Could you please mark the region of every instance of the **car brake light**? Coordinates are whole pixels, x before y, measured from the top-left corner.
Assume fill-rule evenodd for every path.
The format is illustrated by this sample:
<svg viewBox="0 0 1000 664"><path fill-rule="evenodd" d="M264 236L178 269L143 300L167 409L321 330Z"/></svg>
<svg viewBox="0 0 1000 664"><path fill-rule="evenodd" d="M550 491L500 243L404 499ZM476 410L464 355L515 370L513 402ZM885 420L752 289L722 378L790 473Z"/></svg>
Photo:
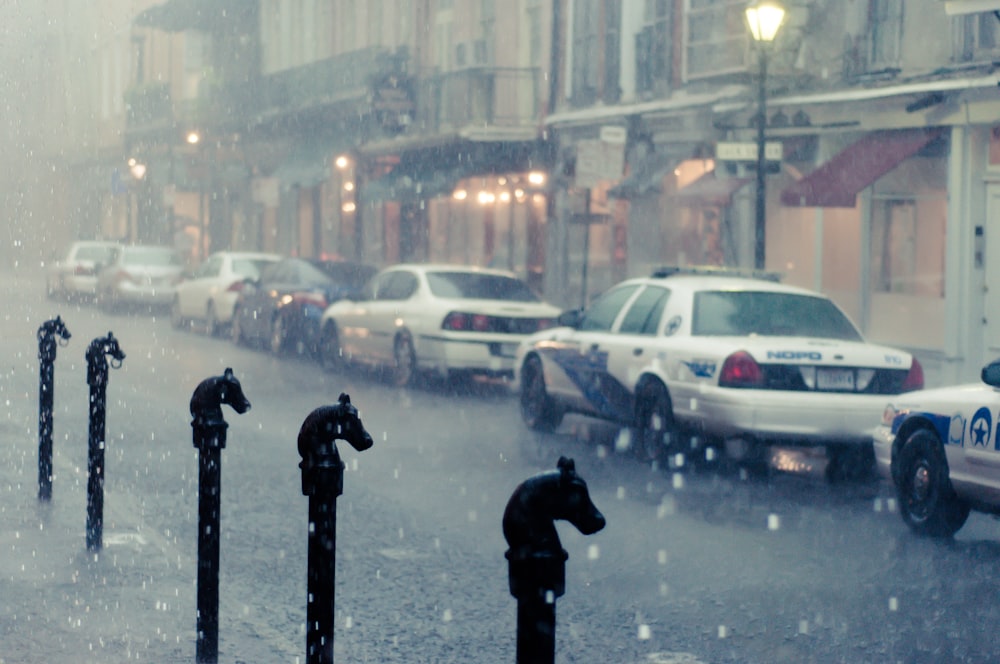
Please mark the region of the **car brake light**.
<svg viewBox="0 0 1000 664"><path fill-rule="evenodd" d="M490 319L487 315L478 314L472 316L472 330L481 332L488 331L490 326Z"/></svg>
<svg viewBox="0 0 1000 664"><path fill-rule="evenodd" d="M719 387L733 387L742 388L763 386L763 373L759 365L747 351L738 351L727 357L720 372Z"/></svg>
<svg viewBox="0 0 1000 664"><path fill-rule="evenodd" d="M919 390L924 387L924 376L922 366L915 357L912 360L911 366L901 386L901 391L904 392Z"/></svg>
<svg viewBox="0 0 1000 664"><path fill-rule="evenodd" d="M305 292L301 293L298 293L293 296L293 301L301 305L310 305L324 309L327 307L327 302L326 298L323 294L314 292Z"/></svg>
<svg viewBox="0 0 1000 664"><path fill-rule="evenodd" d="M241 280L233 282L227 289L226 288L227 292L231 292L238 293L242 291L245 285L245 282Z"/></svg>
<svg viewBox="0 0 1000 664"><path fill-rule="evenodd" d="M468 323L467 316L464 314L456 312L450 312L445 318L442 323L442 329L459 331L468 329Z"/></svg>

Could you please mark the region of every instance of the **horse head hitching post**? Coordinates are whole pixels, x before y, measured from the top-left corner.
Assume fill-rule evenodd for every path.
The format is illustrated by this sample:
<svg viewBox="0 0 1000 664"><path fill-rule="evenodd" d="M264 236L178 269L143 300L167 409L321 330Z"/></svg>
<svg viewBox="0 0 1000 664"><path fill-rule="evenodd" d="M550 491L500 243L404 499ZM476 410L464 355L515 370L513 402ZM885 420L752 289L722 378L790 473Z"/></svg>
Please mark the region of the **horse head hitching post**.
<svg viewBox="0 0 1000 664"><path fill-rule="evenodd" d="M565 564L569 554L562 548L554 523L556 519L567 520L586 536L604 529L606 519L591 501L586 483L576 472L574 460L560 457L555 471L543 472L524 481L513 492L503 515L503 532L509 548L505 555L509 563L509 584L511 594L518 600L517 617L517 664L545 664L555 662L555 600L565 593Z"/></svg>
<svg viewBox="0 0 1000 664"><path fill-rule="evenodd" d="M302 493L309 498L306 664L332 664L334 633L333 625L335 604L334 593L336 534L336 498L343 493L343 478L344 466L335 443L337 439L345 440L359 452L372 448L373 440L362 424L357 409L351 404L349 395L342 393L336 405L319 407L310 413L303 422L297 440L298 450L301 457Z"/></svg>
<svg viewBox="0 0 1000 664"><path fill-rule="evenodd" d="M39 391L39 428L38 499L46 501L51 498L52 485L53 421L54 386L54 362L56 357L57 345L65 345L72 336L59 315L43 323L36 332L39 345L40 376Z"/></svg>
<svg viewBox="0 0 1000 664"><path fill-rule="evenodd" d="M88 551L99 551L102 547L104 485L106 396L110 356L110 368L119 368L126 357L110 330L107 336L95 338L89 345L85 355L88 365L87 382L90 387L89 410L88 465L88 494L86 540Z"/></svg>
<svg viewBox="0 0 1000 664"><path fill-rule="evenodd" d="M205 379L194 390L190 403L194 447L199 450L199 505L196 662L214 664L218 659L218 625L221 483L221 450L225 447L227 426L221 406L226 403L239 414L247 412L251 406L231 368L226 368L223 375Z"/></svg>

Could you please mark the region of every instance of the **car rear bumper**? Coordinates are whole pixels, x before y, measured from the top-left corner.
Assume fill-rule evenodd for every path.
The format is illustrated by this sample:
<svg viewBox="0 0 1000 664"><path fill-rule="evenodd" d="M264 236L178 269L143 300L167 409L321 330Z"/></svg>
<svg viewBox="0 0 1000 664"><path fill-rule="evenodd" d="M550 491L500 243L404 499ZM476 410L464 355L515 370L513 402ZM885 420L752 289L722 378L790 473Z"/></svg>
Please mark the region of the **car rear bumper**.
<svg viewBox="0 0 1000 664"><path fill-rule="evenodd" d="M674 402L675 415L680 419L689 421L708 435L724 438L747 437L775 444L813 446L832 444L847 444L866 445L872 442L873 431L880 421L886 402L886 395L866 395L749 390L717 388L709 388L689 396L675 395Z"/></svg>
<svg viewBox="0 0 1000 664"><path fill-rule="evenodd" d="M421 367L442 372L453 371L462 371L500 377L512 377L514 373L515 354L519 341L499 336L476 340L439 337L422 337L417 352L418 361Z"/></svg>
<svg viewBox="0 0 1000 664"><path fill-rule="evenodd" d="M113 297L117 302L125 304L137 304L168 307L172 302L175 290L171 287L155 287L130 284L120 284L113 291Z"/></svg>

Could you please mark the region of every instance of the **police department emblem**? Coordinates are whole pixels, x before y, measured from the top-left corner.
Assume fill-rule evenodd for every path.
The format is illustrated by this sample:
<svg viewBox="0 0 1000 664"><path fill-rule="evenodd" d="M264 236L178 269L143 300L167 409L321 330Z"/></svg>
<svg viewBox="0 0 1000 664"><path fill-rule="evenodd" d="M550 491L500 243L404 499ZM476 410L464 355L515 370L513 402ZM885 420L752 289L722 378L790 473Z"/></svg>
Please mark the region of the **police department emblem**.
<svg viewBox="0 0 1000 664"><path fill-rule="evenodd" d="M992 428L992 417L989 409L985 407L980 407L970 420L969 431L971 441L974 447L989 447Z"/></svg>

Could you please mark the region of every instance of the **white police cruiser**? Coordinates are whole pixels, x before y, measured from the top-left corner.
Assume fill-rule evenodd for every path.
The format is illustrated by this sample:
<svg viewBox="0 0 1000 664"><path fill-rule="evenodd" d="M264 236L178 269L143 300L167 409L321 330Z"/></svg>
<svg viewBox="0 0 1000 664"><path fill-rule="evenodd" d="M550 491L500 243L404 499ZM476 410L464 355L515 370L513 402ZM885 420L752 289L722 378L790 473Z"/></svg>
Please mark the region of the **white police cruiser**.
<svg viewBox="0 0 1000 664"><path fill-rule="evenodd" d="M875 430L874 443L879 474L895 483L902 519L914 532L934 537L950 537L962 527L972 509L994 513L1000 511L1000 397L1000 359L983 368L981 375L982 382L920 391L894 401L885 408L881 425Z"/></svg>
<svg viewBox="0 0 1000 664"><path fill-rule="evenodd" d="M923 388L922 366L907 352L865 342L855 325L831 300L816 292L779 283L776 274L704 268L663 268L650 277L626 280L599 296L587 309L563 312L556 327L533 335L519 346L516 381L524 423L534 430L553 431L570 411L632 427L631 445L642 458L673 458L695 447L710 447L751 465L762 464L768 444L827 447L829 477L838 478L863 459L866 472L873 472L872 433L886 402L885 396Z"/></svg>

